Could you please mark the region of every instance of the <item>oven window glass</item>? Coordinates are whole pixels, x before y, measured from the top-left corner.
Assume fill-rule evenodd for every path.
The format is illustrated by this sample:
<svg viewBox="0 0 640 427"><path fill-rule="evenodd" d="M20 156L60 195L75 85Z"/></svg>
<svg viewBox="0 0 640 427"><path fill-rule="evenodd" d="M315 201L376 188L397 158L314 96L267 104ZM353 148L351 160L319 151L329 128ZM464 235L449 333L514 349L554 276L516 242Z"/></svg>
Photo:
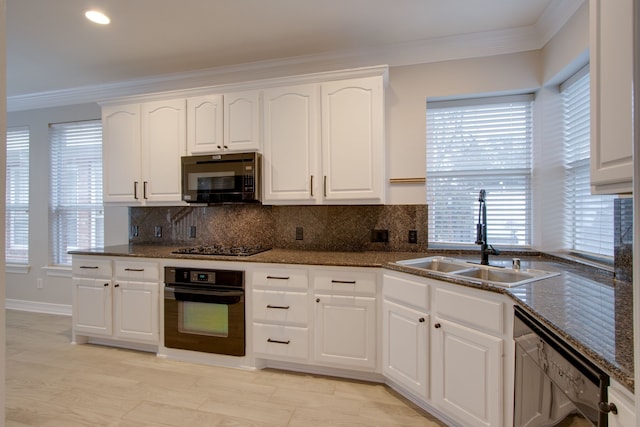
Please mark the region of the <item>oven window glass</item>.
<svg viewBox="0 0 640 427"><path fill-rule="evenodd" d="M207 303L186 301L181 301L179 307L179 332L211 336L228 337L229 333L229 324L228 305L211 303Z"/></svg>

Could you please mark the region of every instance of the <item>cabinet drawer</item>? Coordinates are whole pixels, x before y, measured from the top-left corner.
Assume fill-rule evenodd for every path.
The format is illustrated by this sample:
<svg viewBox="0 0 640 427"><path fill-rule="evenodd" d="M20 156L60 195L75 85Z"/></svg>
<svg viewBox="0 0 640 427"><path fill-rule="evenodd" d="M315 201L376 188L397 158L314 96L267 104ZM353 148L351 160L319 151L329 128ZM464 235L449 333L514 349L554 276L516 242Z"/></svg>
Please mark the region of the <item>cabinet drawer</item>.
<svg viewBox="0 0 640 427"><path fill-rule="evenodd" d="M282 322L295 324L306 325L308 321L308 303L307 294L294 292L276 291L254 290L252 294L253 298L253 312L254 320L266 322Z"/></svg>
<svg viewBox="0 0 640 427"><path fill-rule="evenodd" d="M253 337L254 352L264 355L302 359L308 359L308 328L286 326L270 325L254 323L253 327L254 339Z"/></svg>
<svg viewBox="0 0 640 427"><path fill-rule="evenodd" d="M430 306L429 293L429 285L424 283L408 279L385 274L383 285L383 298L391 300L415 307L423 310L428 311Z"/></svg>
<svg viewBox="0 0 640 427"><path fill-rule="evenodd" d="M465 323L476 329L499 335L503 334L505 329L504 320L504 303L502 302L485 299L471 294L464 294L443 289L437 289L435 295L435 302L434 306L439 316L447 318L460 323Z"/></svg>
<svg viewBox="0 0 640 427"><path fill-rule="evenodd" d="M273 269L259 269L253 272L253 276L252 285L255 287L260 287L290 290L306 290L308 287L308 271L304 269L275 268Z"/></svg>
<svg viewBox="0 0 640 427"><path fill-rule="evenodd" d="M153 262L127 261L116 261L115 266L115 274L116 278L154 281L158 281L160 277L159 267L157 263Z"/></svg>
<svg viewBox="0 0 640 427"><path fill-rule="evenodd" d="M110 259L92 258L79 258L73 257L72 270L73 277L111 277L112 273L112 263Z"/></svg>
<svg viewBox="0 0 640 427"><path fill-rule="evenodd" d="M317 290L340 293L368 295L376 295L376 273L336 270L323 270L316 272L314 280L314 288Z"/></svg>

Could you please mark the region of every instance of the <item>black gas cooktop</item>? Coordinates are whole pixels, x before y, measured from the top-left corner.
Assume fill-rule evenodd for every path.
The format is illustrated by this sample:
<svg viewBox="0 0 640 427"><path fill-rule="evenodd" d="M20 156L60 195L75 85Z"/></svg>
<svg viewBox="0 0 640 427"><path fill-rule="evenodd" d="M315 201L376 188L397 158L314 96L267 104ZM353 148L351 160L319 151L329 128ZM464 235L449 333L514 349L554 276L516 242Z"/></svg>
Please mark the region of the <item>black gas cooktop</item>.
<svg viewBox="0 0 640 427"><path fill-rule="evenodd" d="M209 255L236 256L248 256L263 252L271 249L271 248L258 245L244 246L230 246L215 244L211 245L202 245L193 247L181 248L174 251L171 253L178 254Z"/></svg>

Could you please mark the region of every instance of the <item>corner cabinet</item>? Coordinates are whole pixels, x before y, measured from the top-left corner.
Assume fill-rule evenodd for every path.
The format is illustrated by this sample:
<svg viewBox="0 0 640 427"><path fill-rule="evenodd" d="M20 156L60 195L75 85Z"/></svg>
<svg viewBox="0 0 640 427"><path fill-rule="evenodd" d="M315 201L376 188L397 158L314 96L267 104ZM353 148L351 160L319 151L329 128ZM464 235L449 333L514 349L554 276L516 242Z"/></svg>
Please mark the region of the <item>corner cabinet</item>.
<svg viewBox="0 0 640 427"><path fill-rule="evenodd" d="M632 157L633 139L632 96L633 70L633 0L590 0L590 39L591 53L590 68L591 90L591 178L592 194L616 194L632 192L632 183L633 161Z"/></svg>
<svg viewBox="0 0 640 427"><path fill-rule="evenodd" d="M383 284L383 372L393 387L412 395L428 409L433 408L457 424L467 426L509 426L513 417L513 369L512 331L511 326L513 304L505 296L432 279L422 278L399 272L385 272Z"/></svg>
<svg viewBox="0 0 640 427"><path fill-rule="evenodd" d="M104 203L116 203L134 206L150 203L165 204L181 203L181 186L180 157L186 154L186 106L185 99L118 106L106 106L102 108L103 126Z"/></svg>
<svg viewBox="0 0 640 427"><path fill-rule="evenodd" d="M268 89L264 91L263 110L264 120L265 204L342 204L351 202L362 204L380 204L385 202L384 126L384 76L365 77Z"/></svg>

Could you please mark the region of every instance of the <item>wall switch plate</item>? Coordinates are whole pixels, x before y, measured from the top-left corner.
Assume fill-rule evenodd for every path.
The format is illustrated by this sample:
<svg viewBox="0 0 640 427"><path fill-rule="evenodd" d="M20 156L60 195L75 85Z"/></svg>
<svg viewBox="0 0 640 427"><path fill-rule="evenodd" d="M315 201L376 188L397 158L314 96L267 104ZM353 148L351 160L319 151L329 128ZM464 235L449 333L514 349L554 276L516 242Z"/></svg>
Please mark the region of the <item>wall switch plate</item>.
<svg viewBox="0 0 640 427"><path fill-rule="evenodd" d="M36 283L37 289L43 289L43 279L41 278L37 278L37 282Z"/></svg>
<svg viewBox="0 0 640 427"><path fill-rule="evenodd" d="M418 237L417 230L409 230L408 235L408 243L413 244L417 244Z"/></svg>
<svg viewBox="0 0 640 427"><path fill-rule="evenodd" d="M189 229L189 238L194 239L196 238L196 226L190 226Z"/></svg>
<svg viewBox="0 0 640 427"><path fill-rule="evenodd" d="M154 236L157 238L161 238L162 236L162 227L160 226L155 226L154 229Z"/></svg>
<svg viewBox="0 0 640 427"><path fill-rule="evenodd" d="M303 240L303 227L296 227L295 232L295 239L298 240Z"/></svg>
<svg viewBox="0 0 640 427"><path fill-rule="evenodd" d="M374 229L373 231L372 229L371 240L373 242L388 242L389 239L388 234L388 230L384 229Z"/></svg>

